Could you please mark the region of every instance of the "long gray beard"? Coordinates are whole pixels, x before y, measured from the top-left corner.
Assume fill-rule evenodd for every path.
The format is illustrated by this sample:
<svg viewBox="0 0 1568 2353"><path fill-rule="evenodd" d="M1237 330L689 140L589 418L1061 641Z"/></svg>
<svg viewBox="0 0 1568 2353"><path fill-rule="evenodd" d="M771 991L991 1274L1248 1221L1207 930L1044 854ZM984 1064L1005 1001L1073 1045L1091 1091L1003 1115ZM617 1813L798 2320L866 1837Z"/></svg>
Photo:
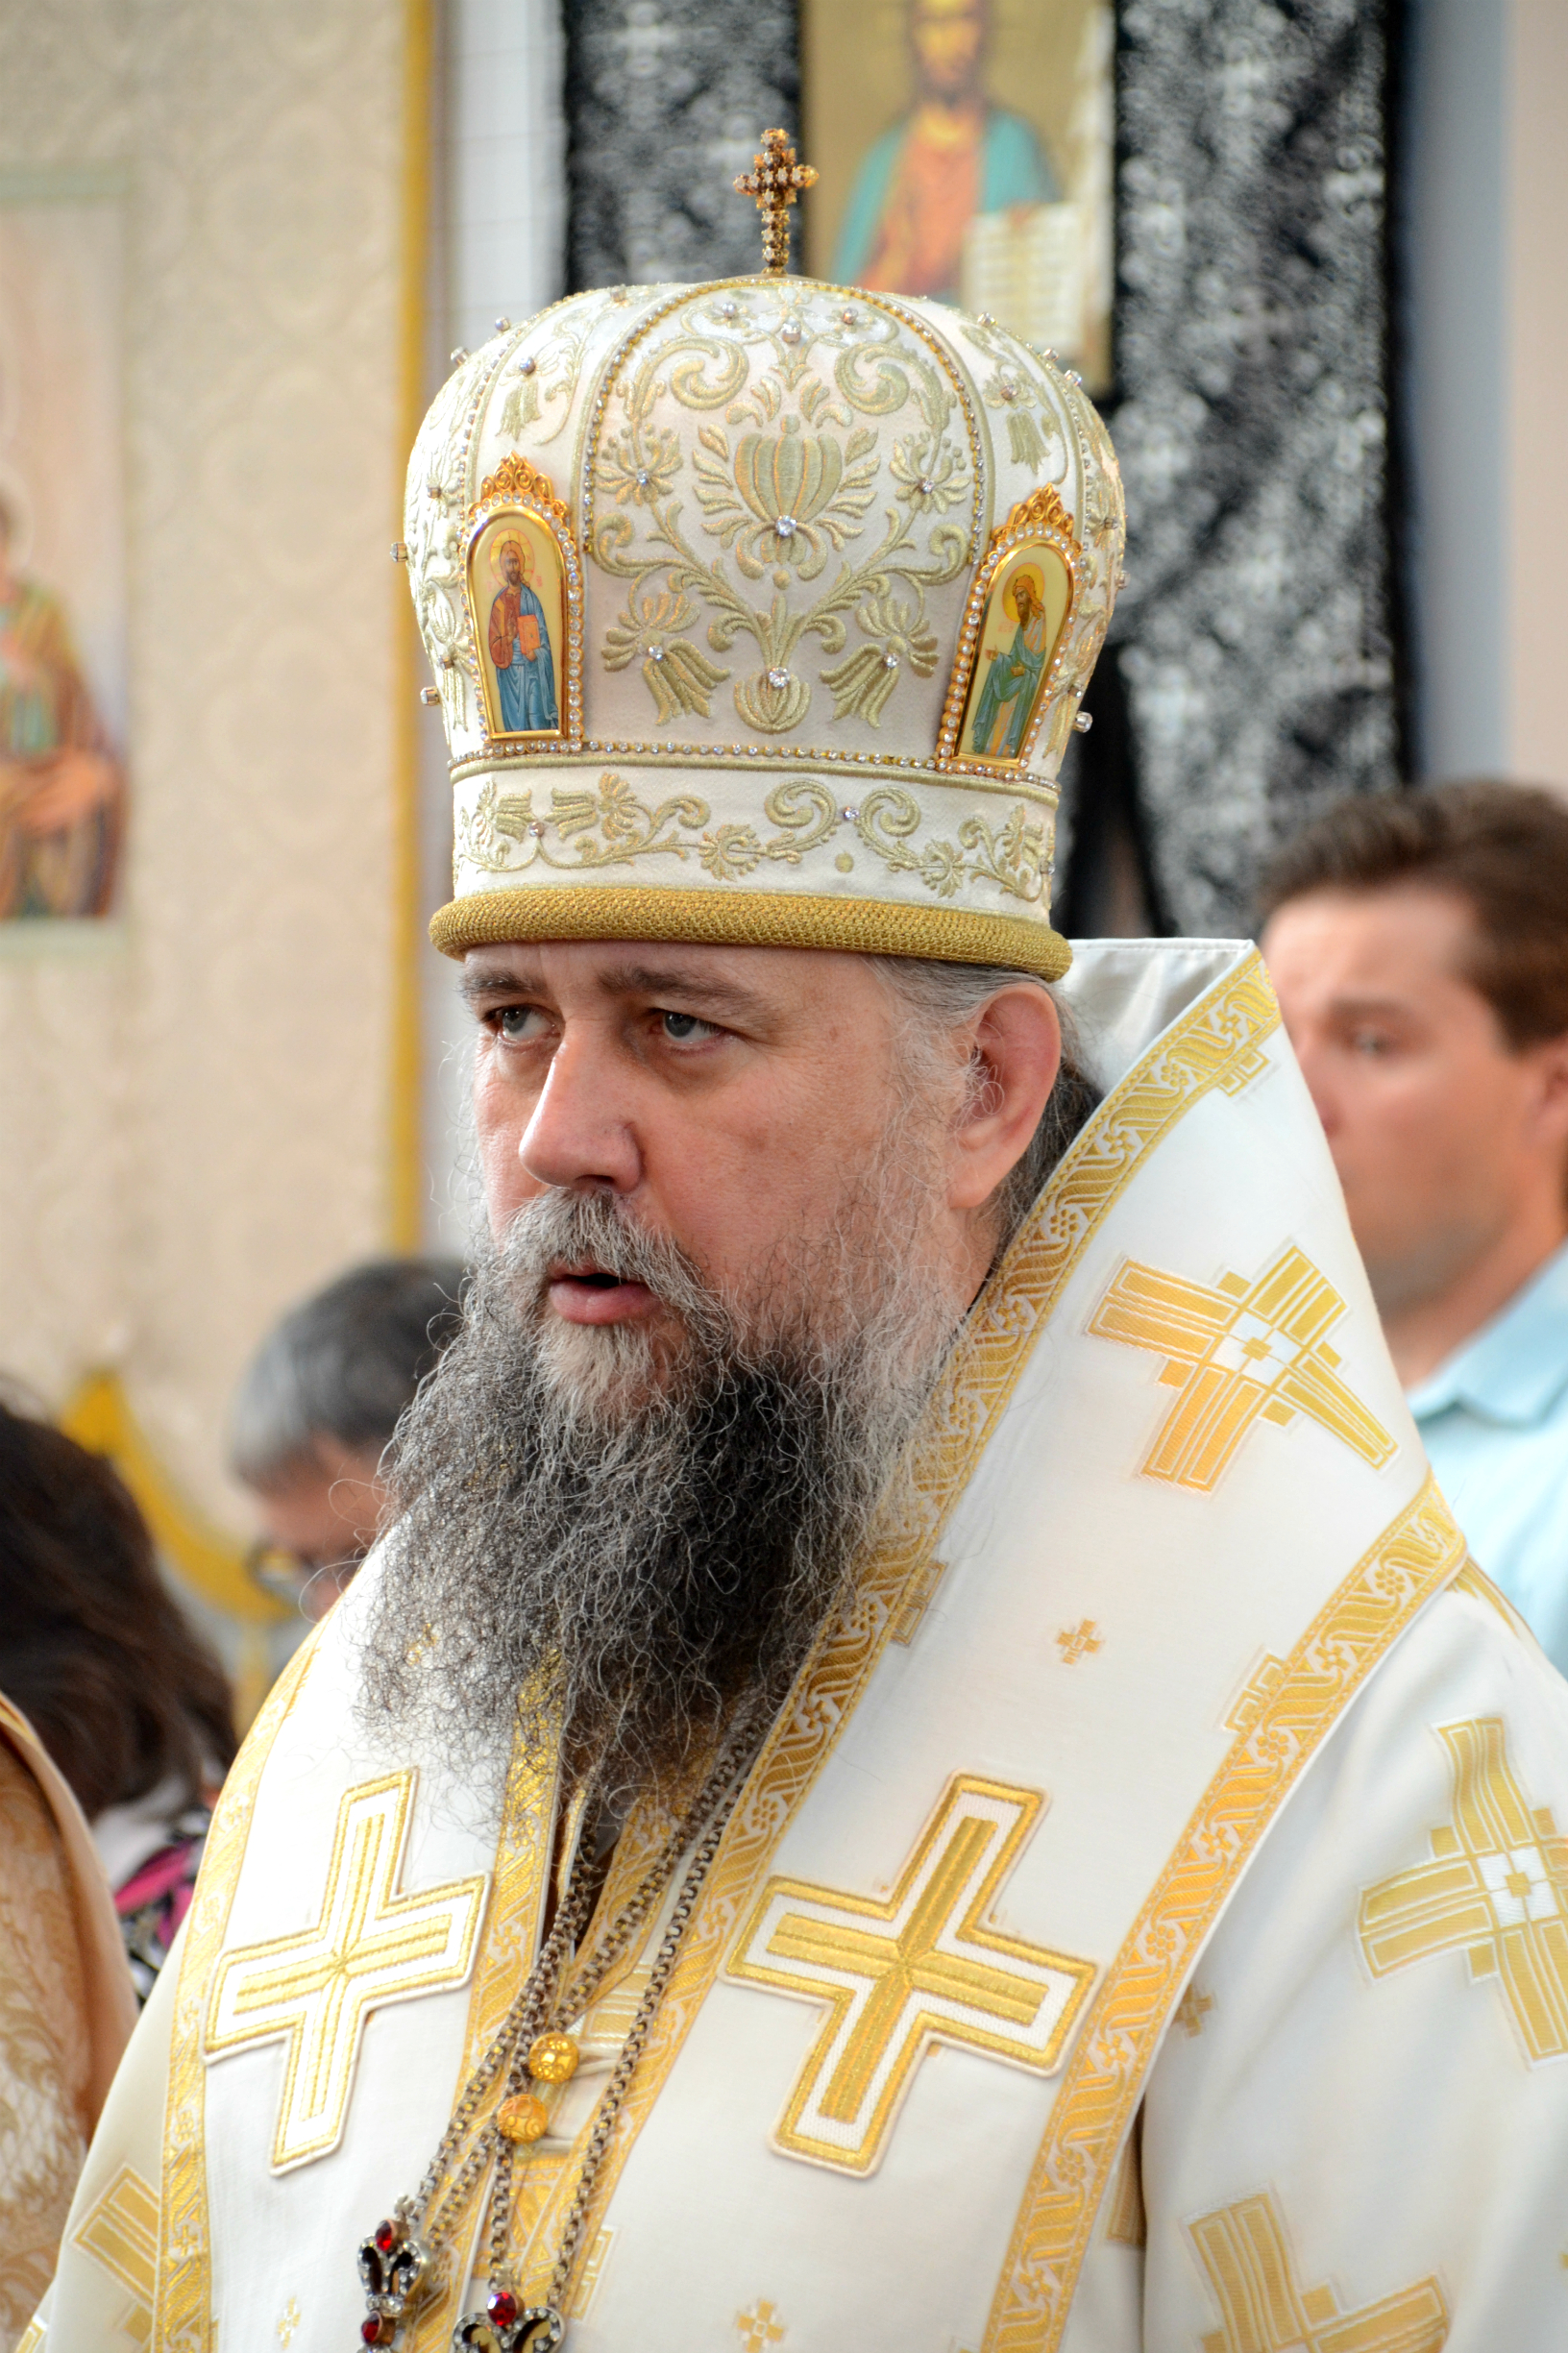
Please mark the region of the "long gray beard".
<svg viewBox="0 0 1568 2353"><path fill-rule="evenodd" d="M616 1804L680 1773L735 1707L780 1702L821 1625L851 1585L853 1566L964 1309L919 1261L908 1176L841 1223L814 1267L791 1266L788 1288L742 1319L675 1247L626 1223L609 1198L550 1194L529 1205L477 1267L462 1332L403 1422L393 1462L395 1525L363 1654L368 1714L419 1725L452 1755L496 1754L515 1721L536 1751L562 1737L569 1772ZM588 1330L564 1324L544 1306L548 1267L585 1259L648 1286L679 1313L684 1344L661 1363L637 1325Z"/></svg>

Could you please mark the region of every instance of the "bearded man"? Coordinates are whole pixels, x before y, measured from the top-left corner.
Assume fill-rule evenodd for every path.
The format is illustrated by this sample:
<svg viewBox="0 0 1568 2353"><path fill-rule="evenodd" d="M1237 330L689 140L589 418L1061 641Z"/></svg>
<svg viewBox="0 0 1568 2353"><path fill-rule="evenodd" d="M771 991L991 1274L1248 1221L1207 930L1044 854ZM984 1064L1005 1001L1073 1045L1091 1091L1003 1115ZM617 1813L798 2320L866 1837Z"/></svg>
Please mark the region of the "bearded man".
<svg viewBox="0 0 1568 2353"><path fill-rule="evenodd" d="M433 920L478 1018L474 1097L490 1227L459 1335L403 1425L388 1533L265 1709L225 1793L178 1962L163 1973L91 2152L37 2344L338 2353L348 2343L504 2352L1076 2352L1546 2353L1567 2315L1568 1693L1463 1556L1380 1337L1322 1139L1253 951L1220 943L1103 943L1069 957L1045 903L1056 768L1110 613L1121 554L1121 499L1105 432L1072 379L984 321L770 275L721 286L585 294L463 361L428 418L409 471L408 562L431 655L467 631L447 709L456 806L456 896ZM493 746L475 689L483 533L508 513L558 535L570 614L559 747ZM987 594L1022 543L1065 566L1071 591L1017 767L957 759ZM991 439L986 390L1003 365L1071 455L1050 484ZM745 733L694 689L666 723L649 672L701 625ZM518 370L561 381L572 417L519 448L499 420Z"/></svg>

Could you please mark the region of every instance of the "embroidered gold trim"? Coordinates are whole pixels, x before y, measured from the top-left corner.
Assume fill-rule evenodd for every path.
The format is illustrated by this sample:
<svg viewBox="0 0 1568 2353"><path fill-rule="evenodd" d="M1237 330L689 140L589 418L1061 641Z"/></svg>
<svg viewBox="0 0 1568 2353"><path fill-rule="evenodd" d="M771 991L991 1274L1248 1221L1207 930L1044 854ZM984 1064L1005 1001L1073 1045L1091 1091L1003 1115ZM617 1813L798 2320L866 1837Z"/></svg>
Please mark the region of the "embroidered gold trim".
<svg viewBox="0 0 1568 2353"><path fill-rule="evenodd" d="M824 1630L768 1741L733 1815L600 2168L584 2239L603 2218L624 2166L723 1962L737 1919L754 1904L770 1857L824 1766L870 1681L914 1584L927 1566L1067 1282L1116 1201L1187 1113L1212 1090L1237 1094L1268 1067L1264 1047L1280 1017L1261 959L1254 951L1215 981L1152 1045L1100 1105L1054 1173L1016 1240L980 1296L928 1414L915 1467L916 1508L877 1550L857 1581L854 1615Z"/></svg>
<svg viewBox="0 0 1568 2353"><path fill-rule="evenodd" d="M517 1990L532 1964L542 1928L558 1797L558 1758L546 1767L531 1759L519 1734L514 1740L508 1770L490 1902L483 1926L471 1995L465 2045L453 2095L454 2100L487 2050ZM479 2200L451 2260L435 2280L427 2282L411 2324L410 2353L447 2353L461 2296L473 2268L474 2246L484 2217ZM505 2087L498 2080L480 2113L495 2106ZM450 2185L450 2170L435 2187L432 2203L438 2203Z"/></svg>
<svg viewBox="0 0 1568 2353"><path fill-rule="evenodd" d="M456 959L477 944L560 940L647 940L716 944L803 947L1003 966L1055 980L1071 963L1068 944L1043 922L1011 917L835 896L659 887L586 884L478 892L447 904L430 920L429 937L438 950Z"/></svg>
<svg viewBox="0 0 1568 2353"><path fill-rule="evenodd" d="M424 1890L401 1890L416 1784L416 1772L409 1768L346 1791L340 1802L317 1921L306 1929L225 1952L212 1974L205 2047L209 2064L240 2049L286 2037L286 2064L270 2162L277 2174L329 2153L341 2138L366 2021L374 2009L466 1983L488 1881L484 1875Z"/></svg>
<svg viewBox="0 0 1568 2353"><path fill-rule="evenodd" d="M1077 2039L1025 2192L985 2335L984 2353L1052 2353L1060 2343L1096 2213L1133 2105L1191 1964L1273 1816L1342 1712L1391 1644L1464 1560L1464 1543L1431 1476L1360 1561L1296 1644L1276 1688L1212 1780L1104 1980Z"/></svg>
<svg viewBox="0 0 1568 2353"><path fill-rule="evenodd" d="M206 2193L205 2086L202 2030L209 1979L225 1938L231 1902L248 1840L257 1789L268 1756L303 1682L316 1647L314 1636L299 1650L271 1691L225 1783L207 1839L202 1868L186 1923L171 2031L169 2090L165 2114L159 2221L160 2245L153 2333L160 2353L210 2353L211 2249Z"/></svg>

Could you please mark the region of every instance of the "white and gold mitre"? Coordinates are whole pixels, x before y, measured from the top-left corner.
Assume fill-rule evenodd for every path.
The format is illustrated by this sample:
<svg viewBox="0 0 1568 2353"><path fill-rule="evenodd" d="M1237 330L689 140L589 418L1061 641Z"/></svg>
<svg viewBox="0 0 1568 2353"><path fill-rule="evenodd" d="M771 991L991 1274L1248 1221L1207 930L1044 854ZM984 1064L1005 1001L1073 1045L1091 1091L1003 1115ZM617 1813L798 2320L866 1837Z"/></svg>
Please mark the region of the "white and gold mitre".
<svg viewBox="0 0 1568 2353"><path fill-rule="evenodd" d="M999 327L943 306L771 274L705 285L618 288L575 296L463 357L424 421L407 474L405 547L415 604L445 718L454 793L454 896L430 928L449 954L482 941L615 937L829 947L1007 965L1055 977L1069 957L1049 920L1056 773L1115 600L1124 536L1120 482L1106 430L1073 376Z"/></svg>

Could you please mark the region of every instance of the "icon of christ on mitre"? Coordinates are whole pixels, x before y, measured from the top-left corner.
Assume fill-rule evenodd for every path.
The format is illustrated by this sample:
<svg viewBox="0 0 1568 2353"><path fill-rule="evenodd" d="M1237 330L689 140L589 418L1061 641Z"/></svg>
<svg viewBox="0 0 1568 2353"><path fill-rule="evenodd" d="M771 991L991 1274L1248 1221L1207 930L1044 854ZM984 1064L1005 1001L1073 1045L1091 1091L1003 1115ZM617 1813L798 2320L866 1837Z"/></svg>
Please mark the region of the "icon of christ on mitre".
<svg viewBox="0 0 1568 2353"><path fill-rule="evenodd" d="M1049 923L1055 778L1119 582L1123 506L1109 439L1075 379L984 318L782 274L798 163L772 134L753 172L770 265L756 278L581 294L463 358L424 423L407 477L408 571L449 731L455 810L454 895L432 922L476 1017L475 1113L488 1214L462 1331L403 1424L379 1550L270 1698L222 1797L190 1916L110 2096L31 2346L631 2353L1547 2353L1568 2323L1568 1692L1474 1564L1432 1478L1383 1342L1321 1135L1252 948L1187 940L1066 944ZM488 550L512 512L551 516L560 564L559 726L549 742L497 741L484 684ZM989 756L979 650L1021 636L1040 677ZM1001 401L1033 414L1027 463L992 429Z"/></svg>

